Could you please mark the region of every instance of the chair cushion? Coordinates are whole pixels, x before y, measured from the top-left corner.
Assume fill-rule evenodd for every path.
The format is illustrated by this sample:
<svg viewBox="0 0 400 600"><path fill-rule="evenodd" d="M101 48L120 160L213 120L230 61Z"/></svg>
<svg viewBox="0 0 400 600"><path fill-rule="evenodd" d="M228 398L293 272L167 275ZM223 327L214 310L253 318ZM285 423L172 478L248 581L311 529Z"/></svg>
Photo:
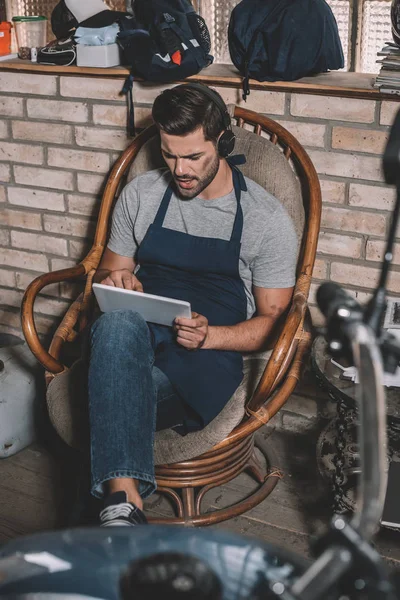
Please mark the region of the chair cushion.
<svg viewBox="0 0 400 600"><path fill-rule="evenodd" d="M244 359L244 377L240 386L216 418L203 429L183 436L170 429L157 432L155 438L154 455L155 465L174 463L192 459L204 453L221 441L240 423L244 416L246 403L251 398L262 375L272 351L271 350L260 355Z"/></svg>
<svg viewBox="0 0 400 600"><path fill-rule="evenodd" d="M304 210L300 183L294 170L280 148L269 140L245 129L233 126L236 137L235 154L244 154L247 160L246 164L240 167L244 175L253 180L277 198L283 205L292 219L295 227L299 242L303 234L304 224ZM135 176L150 170L166 166L161 154L158 134L146 142L138 154L129 171L127 180L131 181Z"/></svg>
<svg viewBox="0 0 400 600"><path fill-rule="evenodd" d="M224 439L243 419L246 400L250 398L264 370L272 351L259 354L249 355L244 359L244 378L238 389L218 416L202 430L182 436L172 430L164 430L156 433L154 451L155 464L168 464L190 459L202 454ZM70 446L80 450L88 446L89 434L87 399L87 362L80 359L74 363L70 369L56 376L49 384L46 397L50 420L59 435Z"/></svg>

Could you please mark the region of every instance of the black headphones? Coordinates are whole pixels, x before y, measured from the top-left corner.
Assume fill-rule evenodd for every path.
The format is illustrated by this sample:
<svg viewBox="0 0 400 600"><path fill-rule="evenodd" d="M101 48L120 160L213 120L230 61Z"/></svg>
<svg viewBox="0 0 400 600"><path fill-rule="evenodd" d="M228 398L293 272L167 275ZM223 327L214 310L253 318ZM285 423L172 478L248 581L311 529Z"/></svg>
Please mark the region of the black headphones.
<svg viewBox="0 0 400 600"><path fill-rule="evenodd" d="M219 109L223 119L225 130L219 138L217 147L219 156L226 159L233 151L235 145L236 137L231 128L231 119L227 107L218 94L204 84L198 83L190 83L188 84L183 84L187 87L198 90L214 102L214 103Z"/></svg>

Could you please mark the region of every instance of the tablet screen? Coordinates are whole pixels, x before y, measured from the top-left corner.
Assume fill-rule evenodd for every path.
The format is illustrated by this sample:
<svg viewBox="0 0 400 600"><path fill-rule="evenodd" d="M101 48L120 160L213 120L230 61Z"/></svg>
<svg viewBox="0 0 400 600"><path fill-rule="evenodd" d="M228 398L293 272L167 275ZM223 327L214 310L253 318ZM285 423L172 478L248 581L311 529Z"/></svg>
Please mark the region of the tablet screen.
<svg viewBox="0 0 400 600"><path fill-rule="evenodd" d="M97 301L102 312L108 312L118 310L131 310L139 313L146 321L163 325L172 326L176 317L182 317L191 318L191 307L189 302L120 288L94 283L93 288Z"/></svg>

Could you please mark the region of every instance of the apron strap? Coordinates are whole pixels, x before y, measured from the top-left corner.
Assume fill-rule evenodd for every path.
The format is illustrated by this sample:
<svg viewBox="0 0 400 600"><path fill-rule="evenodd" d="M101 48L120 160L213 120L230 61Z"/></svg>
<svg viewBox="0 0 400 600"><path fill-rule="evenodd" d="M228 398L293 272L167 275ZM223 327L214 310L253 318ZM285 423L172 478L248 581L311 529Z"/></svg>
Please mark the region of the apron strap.
<svg viewBox="0 0 400 600"><path fill-rule="evenodd" d="M237 209L230 241L235 242L240 244L242 235L243 223L243 213L241 205L241 191L247 191L247 186L242 172L238 169L237 165L246 163L246 157L242 154L231 156L226 159L232 171L233 181L236 199L237 201Z"/></svg>
<svg viewBox="0 0 400 600"><path fill-rule="evenodd" d="M168 208L173 191L171 183L170 183L167 188L165 192L154 221L154 225L155 225L161 228L163 224Z"/></svg>

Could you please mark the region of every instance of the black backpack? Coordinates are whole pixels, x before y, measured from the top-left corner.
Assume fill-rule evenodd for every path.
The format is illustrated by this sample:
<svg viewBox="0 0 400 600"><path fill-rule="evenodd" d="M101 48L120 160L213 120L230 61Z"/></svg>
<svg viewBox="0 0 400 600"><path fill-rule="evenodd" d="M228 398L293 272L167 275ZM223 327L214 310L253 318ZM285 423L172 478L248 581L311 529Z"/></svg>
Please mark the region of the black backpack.
<svg viewBox="0 0 400 600"><path fill-rule="evenodd" d="M342 68L344 64L343 52L336 21L331 9L325 0L243 0L232 10L228 32L228 41L231 60L243 76L243 97L245 101L249 91L249 77L260 81L295 80L305 76Z"/></svg>
<svg viewBox="0 0 400 600"><path fill-rule="evenodd" d="M130 67L131 73L124 85L123 92L129 94L130 102L130 132L134 135L133 114L132 85L135 76L148 81L167 83L184 79L195 74L213 62L213 57L209 54L211 45L209 32L205 22L195 11L190 0L132 0L133 17L128 16L120 21L120 32L116 38L121 50L122 63Z"/></svg>

